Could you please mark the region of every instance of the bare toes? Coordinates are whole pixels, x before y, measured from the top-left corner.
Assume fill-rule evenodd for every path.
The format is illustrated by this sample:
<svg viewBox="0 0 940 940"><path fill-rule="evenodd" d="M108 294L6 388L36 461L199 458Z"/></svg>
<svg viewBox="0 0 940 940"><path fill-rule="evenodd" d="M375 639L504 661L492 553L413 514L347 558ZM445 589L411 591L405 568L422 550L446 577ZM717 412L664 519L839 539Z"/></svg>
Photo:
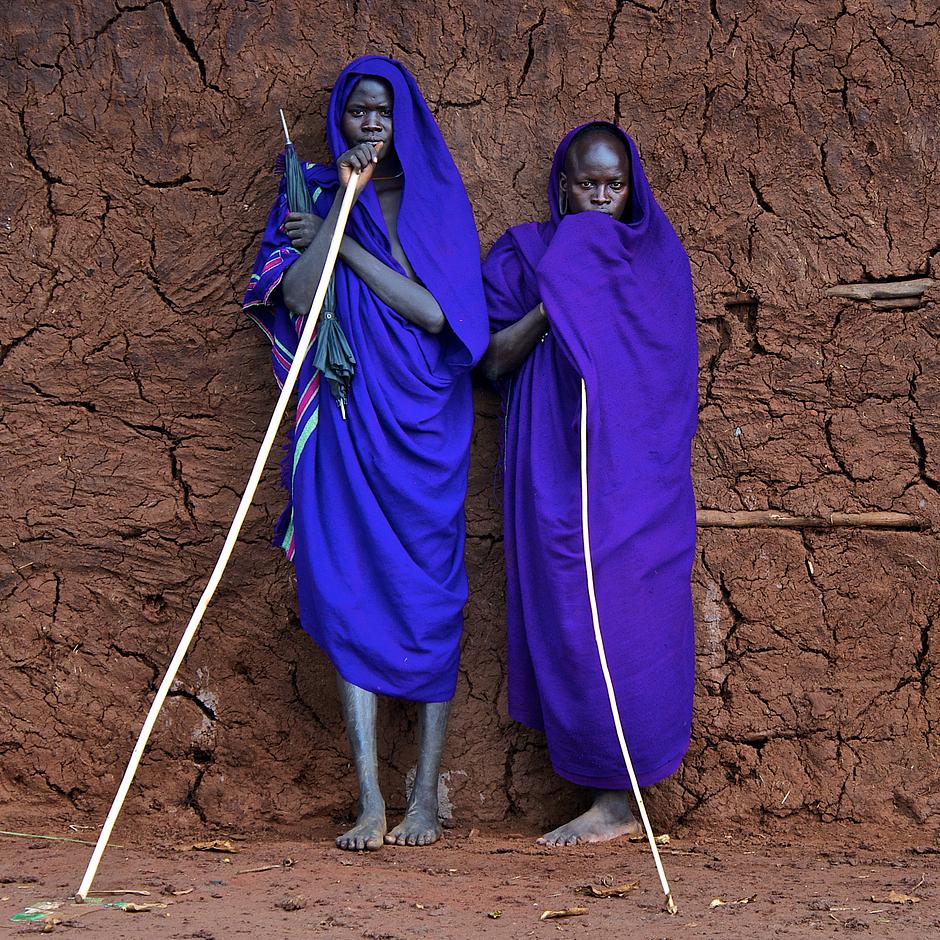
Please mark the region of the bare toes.
<svg viewBox="0 0 940 940"><path fill-rule="evenodd" d="M365 831L349 831L336 838L335 843L340 850L351 851L373 851L380 848L383 844L383 837L384 833L381 828L377 831L371 828Z"/></svg>

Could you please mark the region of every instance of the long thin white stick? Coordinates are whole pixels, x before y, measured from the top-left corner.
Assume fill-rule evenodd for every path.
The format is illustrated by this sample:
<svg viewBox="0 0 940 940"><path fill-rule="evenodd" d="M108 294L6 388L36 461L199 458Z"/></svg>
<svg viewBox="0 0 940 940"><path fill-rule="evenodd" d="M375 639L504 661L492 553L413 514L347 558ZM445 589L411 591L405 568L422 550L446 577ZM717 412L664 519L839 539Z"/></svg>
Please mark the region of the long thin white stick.
<svg viewBox="0 0 940 940"><path fill-rule="evenodd" d="M283 110L279 108L279 112L282 123L283 128L286 141L287 145L291 144L291 138L290 138L286 121Z"/></svg>
<svg viewBox="0 0 940 940"><path fill-rule="evenodd" d="M158 715L210 601L221 579L248 511L297 379L323 304L353 201L359 174L354 171L346 188L335 228L323 268L293 362L286 378L249 478L218 560L179 644L151 706L76 895L76 900L83 901L87 895Z"/></svg>
<svg viewBox="0 0 940 940"><path fill-rule="evenodd" d="M623 757L636 801L666 899L668 913L675 914L678 909L671 892L629 753L624 734L614 688L610 674L600 626L595 592L589 533L587 462L587 400L586 385L582 377L581 384L581 414L580 423L582 532L589 598L594 632L600 663L608 694L611 711Z"/></svg>

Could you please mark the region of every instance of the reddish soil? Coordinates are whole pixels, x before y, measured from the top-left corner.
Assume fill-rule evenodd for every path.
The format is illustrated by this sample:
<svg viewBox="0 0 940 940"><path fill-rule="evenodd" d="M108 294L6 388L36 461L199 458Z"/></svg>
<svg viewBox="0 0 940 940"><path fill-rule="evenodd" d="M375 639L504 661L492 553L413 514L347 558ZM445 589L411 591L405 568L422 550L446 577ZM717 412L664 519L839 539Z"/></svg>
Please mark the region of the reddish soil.
<svg viewBox="0 0 940 940"><path fill-rule="evenodd" d="M108 849L92 892L118 889L148 891L150 896L111 894L108 900L167 905L141 913L72 904L64 899L77 887L91 847L53 842L3 840L0 844L1 928L13 934L37 931L44 925L12 924L8 918L38 900L64 900L52 916L63 921L51 930L68 935L71 927L89 927L101 938L198 938L216 940L236 935L278 938L312 936L398 940L408 938L632 937L637 940L698 937L745 938L841 936L847 931L874 938L921 939L940 929L940 893L937 886L937 845L887 848L879 833L834 826L827 841L675 838L661 851L680 911L673 917L665 912L650 852L642 845L622 843L553 851L534 846L533 833L497 835L459 829L447 831L443 841L427 849L386 849L374 854L349 855L333 848L329 832L318 832L312 841L265 841L242 837L231 840L237 852L223 854L180 850L193 842L127 844ZM579 894L581 885L630 883L640 884L623 898L597 899ZM587 914L540 922L542 911L586 907ZM902 904L886 901L891 891L921 900ZM301 908L288 912L277 905L299 897ZM265 865L278 866L266 872L243 873ZM716 898L733 904L711 907Z"/></svg>

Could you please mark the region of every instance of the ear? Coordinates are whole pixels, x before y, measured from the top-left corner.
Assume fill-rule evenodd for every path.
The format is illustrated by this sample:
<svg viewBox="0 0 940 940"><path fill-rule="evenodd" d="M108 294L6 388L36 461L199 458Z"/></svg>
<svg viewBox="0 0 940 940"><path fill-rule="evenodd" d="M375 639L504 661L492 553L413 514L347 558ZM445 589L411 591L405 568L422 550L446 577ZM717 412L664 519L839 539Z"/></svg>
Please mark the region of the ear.
<svg viewBox="0 0 940 940"><path fill-rule="evenodd" d="M559 173L559 187L560 191L567 191L567 178L566 173L563 171Z"/></svg>

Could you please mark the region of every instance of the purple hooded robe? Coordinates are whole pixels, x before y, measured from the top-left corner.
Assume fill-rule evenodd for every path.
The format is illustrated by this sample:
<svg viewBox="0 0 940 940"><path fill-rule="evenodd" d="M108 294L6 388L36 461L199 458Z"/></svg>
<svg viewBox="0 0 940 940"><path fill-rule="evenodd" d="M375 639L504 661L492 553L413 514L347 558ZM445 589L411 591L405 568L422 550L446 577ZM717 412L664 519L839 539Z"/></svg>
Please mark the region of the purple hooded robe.
<svg viewBox="0 0 940 940"><path fill-rule="evenodd" d="M301 372L295 421L285 473L291 501L278 526L277 541L295 562L301 624L325 650L344 679L368 691L419 701L447 701L454 694L467 583L463 557L465 496L472 420L470 369L485 350L488 336L479 262L479 243L469 201L452 157L412 76L400 63L380 56L366 56L352 62L339 74L328 105L327 141L335 157L349 149L340 129L345 102L362 76L378 76L392 87L394 146L404 171L404 188L398 220L398 237L418 279L438 301L448 324L438 336L422 330L385 304L341 259L334 274L335 310L357 362L344 421L331 395L319 396L319 377L308 354ZM273 369L280 384L291 365L305 318L291 315L278 288L288 267L299 256L282 229L288 211L283 181L244 300L244 309L271 339ZM346 232L394 271L405 273L393 256L377 193L370 181L354 206ZM319 217L327 215L339 184L334 166L305 164L304 173Z"/></svg>
<svg viewBox="0 0 940 940"><path fill-rule="evenodd" d="M484 264L484 281L493 332L515 323L541 301L546 307L550 328L516 372L500 384L504 403L504 494L510 715L546 735L552 764L559 775L579 785L603 789L628 789L630 784L614 728L593 631L582 539L579 426L581 376L587 388L588 514L599 620L630 754L641 786L649 786L675 771L689 745L693 683L693 627L690 580L695 538L695 513L690 471L690 450L697 419L697 353L690 267L683 247L651 191L632 140L617 127L604 124L628 145L631 161L631 196L620 221L596 212L559 215L559 175L576 128L565 137L554 156L549 185L550 221L512 227L495 243Z"/></svg>

